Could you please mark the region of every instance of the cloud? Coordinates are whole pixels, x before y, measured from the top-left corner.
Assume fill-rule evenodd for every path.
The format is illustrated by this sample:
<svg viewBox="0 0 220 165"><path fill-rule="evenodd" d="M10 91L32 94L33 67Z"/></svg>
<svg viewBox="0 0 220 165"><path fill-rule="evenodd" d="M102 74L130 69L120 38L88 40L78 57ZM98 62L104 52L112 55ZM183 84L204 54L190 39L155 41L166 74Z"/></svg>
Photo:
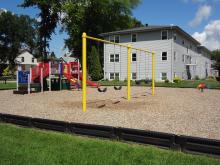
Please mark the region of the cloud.
<svg viewBox="0 0 220 165"><path fill-rule="evenodd" d="M191 27L195 27L199 25L200 25L200 24L203 20L207 20L211 14L212 8L212 7L208 5L204 5L200 7L199 7L198 11L197 11L195 16L193 20L192 21L191 20L189 24Z"/></svg>
<svg viewBox="0 0 220 165"><path fill-rule="evenodd" d="M220 2L220 0L181 0L182 2L187 3L191 2L196 3L216 3Z"/></svg>
<svg viewBox="0 0 220 165"><path fill-rule="evenodd" d="M215 20L210 22L210 23L206 25L203 31L204 32L198 33L200 32L195 32L192 36L197 40L200 42L201 42L201 44L205 46L211 50L213 50L220 49L220 18L219 20Z"/></svg>

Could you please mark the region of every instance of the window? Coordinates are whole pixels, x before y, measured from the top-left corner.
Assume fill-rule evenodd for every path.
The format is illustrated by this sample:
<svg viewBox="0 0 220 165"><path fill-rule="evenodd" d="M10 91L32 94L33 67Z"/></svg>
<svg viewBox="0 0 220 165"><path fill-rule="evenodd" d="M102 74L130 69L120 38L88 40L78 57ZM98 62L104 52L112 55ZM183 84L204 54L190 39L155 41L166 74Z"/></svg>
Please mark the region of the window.
<svg viewBox="0 0 220 165"><path fill-rule="evenodd" d="M137 61L137 57L136 53L132 53L132 62L136 62Z"/></svg>
<svg viewBox="0 0 220 165"><path fill-rule="evenodd" d="M182 42L183 46L185 43L185 41L183 39Z"/></svg>
<svg viewBox="0 0 220 165"><path fill-rule="evenodd" d="M133 72L131 76L132 80L136 80L137 78L137 73Z"/></svg>
<svg viewBox="0 0 220 165"><path fill-rule="evenodd" d="M174 50L174 61L176 61L176 52Z"/></svg>
<svg viewBox="0 0 220 165"><path fill-rule="evenodd" d="M32 58L32 63L34 63L34 58Z"/></svg>
<svg viewBox="0 0 220 165"><path fill-rule="evenodd" d="M110 36L109 39L110 43L111 42L119 43L120 41L120 36L118 35L113 35L115 36Z"/></svg>
<svg viewBox="0 0 220 165"><path fill-rule="evenodd" d="M162 61L167 61L167 52L162 52Z"/></svg>
<svg viewBox="0 0 220 165"><path fill-rule="evenodd" d="M24 62L24 57L21 57L21 62Z"/></svg>
<svg viewBox="0 0 220 165"><path fill-rule="evenodd" d="M115 35L115 43L119 43L120 42L120 38L118 34L116 37Z"/></svg>
<svg viewBox="0 0 220 165"><path fill-rule="evenodd" d="M116 79L119 80L119 73L118 72L116 73L110 73L109 75L109 79L112 80Z"/></svg>
<svg viewBox="0 0 220 165"><path fill-rule="evenodd" d="M163 72L161 74L161 80L166 80L167 78L167 73Z"/></svg>
<svg viewBox="0 0 220 165"><path fill-rule="evenodd" d="M131 39L132 42L136 42L137 40L137 34L132 34Z"/></svg>
<svg viewBox="0 0 220 165"><path fill-rule="evenodd" d="M185 62L185 55L182 55L182 62Z"/></svg>
<svg viewBox="0 0 220 165"><path fill-rule="evenodd" d="M114 36L110 36L109 39L110 42L114 42Z"/></svg>
<svg viewBox="0 0 220 165"><path fill-rule="evenodd" d="M177 37L175 33L173 37L174 39L176 42Z"/></svg>
<svg viewBox="0 0 220 165"><path fill-rule="evenodd" d="M110 73L109 79L112 80L114 79L114 73Z"/></svg>
<svg viewBox="0 0 220 165"><path fill-rule="evenodd" d="M110 62L114 62L115 61L114 58L114 54L110 54Z"/></svg>
<svg viewBox="0 0 220 165"><path fill-rule="evenodd" d="M168 31L162 31L161 34L162 32L161 36L162 40L167 40L168 38Z"/></svg>
<svg viewBox="0 0 220 165"><path fill-rule="evenodd" d="M110 62L119 62L120 61L119 58L119 54L110 54Z"/></svg>
<svg viewBox="0 0 220 165"><path fill-rule="evenodd" d="M118 80L119 80L119 73L115 73L115 79Z"/></svg>
<svg viewBox="0 0 220 165"><path fill-rule="evenodd" d="M119 54L115 54L115 59L114 60L115 62L119 62Z"/></svg>

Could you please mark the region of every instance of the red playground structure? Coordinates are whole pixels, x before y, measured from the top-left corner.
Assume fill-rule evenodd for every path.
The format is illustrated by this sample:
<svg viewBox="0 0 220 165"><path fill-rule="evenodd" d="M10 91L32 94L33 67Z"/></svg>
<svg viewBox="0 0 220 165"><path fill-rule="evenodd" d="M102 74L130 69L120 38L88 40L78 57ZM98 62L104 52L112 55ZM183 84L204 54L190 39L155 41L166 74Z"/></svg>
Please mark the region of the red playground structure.
<svg viewBox="0 0 220 165"><path fill-rule="evenodd" d="M44 62L38 63L38 65L30 69L30 71L17 71L17 90L13 92L16 94L24 94L33 92L37 92L47 90L52 91L50 90L55 90L70 89L75 88L79 89L81 88L82 76L82 72L80 68L81 68L79 61L66 63L68 62L55 61L51 61L49 62ZM90 81L87 74L87 79L86 81L87 85L93 87L98 88L100 84Z"/></svg>

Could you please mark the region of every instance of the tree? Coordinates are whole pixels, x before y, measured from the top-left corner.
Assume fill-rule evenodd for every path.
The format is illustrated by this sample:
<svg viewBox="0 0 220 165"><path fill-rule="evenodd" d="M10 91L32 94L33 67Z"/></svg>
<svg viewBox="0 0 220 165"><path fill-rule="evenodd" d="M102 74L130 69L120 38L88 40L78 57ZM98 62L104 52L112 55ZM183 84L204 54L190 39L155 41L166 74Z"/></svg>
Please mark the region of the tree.
<svg viewBox="0 0 220 165"><path fill-rule="evenodd" d="M8 61L12 69L15 65L15 59L21 49L29 49L30 51L34 51L35 47L35 41L36 35L34 25L35 27L35 20L32 19L28 16L23 15L19 16L10 12L5 12L0 15L0 60L4 62Z"/></svg>
<svg viewBox="0 0 220 165"><path fill-rule="evenodd" d="M214 65L214 68L218 70L220 73L220 50L215 50L213 51L212 52L212 59L216 61Z"/></svg>
<svg viewBox="0 0 220 165"><path fill-rule="evenodd" d="M89 73L92 79L92 80L96 81L100 80L103 76L102 73L102 69L99 57L100 57L100 56L95 46L93 46L91 50L91 52L89 58L92 58L90 59L89 68Z"/></svg>
<svg viewBox="0 0 220 165"><path fill-rule="evenodd" d="M99 0L68 0L63 6L62 11L66 13L65 17L62 21L64 25L64 30L69 34L69 38L65 42L66 45L75 57L81 58L81 37L83 32L87 32L88 35L96 37L100 37L99 34L101 33L118 30L140 26L142 26L141 22L131 16L131 10L139 4L140 0ZM90 42L88 45L88 51L91 51L91 48L94 44L97 48L98 44L94 42ZM101 62L103 62L103 58L101 55Z"/></svg>
<svg viewBox="0 0 220 165"><path fill-rule="evenodd" d="M30 7L35 6L39 8L40 9L39 18L38 28L39 36L39 52L41 57L46 60L47 58L47 48L49 48L49 42L48 42L51 38L52 35L55 31L55 29L59 20L59 12L61 8L61 2L63 0L24 0L24 2L20 5L23 7Z"/></svg>

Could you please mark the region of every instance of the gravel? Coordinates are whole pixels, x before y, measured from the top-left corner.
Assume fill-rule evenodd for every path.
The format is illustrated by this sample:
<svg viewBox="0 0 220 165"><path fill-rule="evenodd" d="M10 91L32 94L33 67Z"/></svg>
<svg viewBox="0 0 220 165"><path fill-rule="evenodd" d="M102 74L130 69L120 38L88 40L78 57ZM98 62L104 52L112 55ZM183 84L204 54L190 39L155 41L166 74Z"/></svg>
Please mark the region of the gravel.
<svg viewBox="0 0 220 165"><path fill-rule="evenodd" d="M0 109L0 113L4 113L51 119L66 121L85 123L131 128L155 131L171 133L215 139L220 139L220 90L206 90L202 93L196 89L166 88L156 88L156 95L151 97L151 89L144 87L131 87L132 98L130 102L126 100L126 87L124 87L119 91L115 91L112 87L108 87L107 93L99 93L95 88L88 88L87 93L87 110L84 114L81 109L81 91L56 91L40 93L34 93L30 95L13 95L13 91L9 90L0 91L0 101L1 105Z"/></svg>

